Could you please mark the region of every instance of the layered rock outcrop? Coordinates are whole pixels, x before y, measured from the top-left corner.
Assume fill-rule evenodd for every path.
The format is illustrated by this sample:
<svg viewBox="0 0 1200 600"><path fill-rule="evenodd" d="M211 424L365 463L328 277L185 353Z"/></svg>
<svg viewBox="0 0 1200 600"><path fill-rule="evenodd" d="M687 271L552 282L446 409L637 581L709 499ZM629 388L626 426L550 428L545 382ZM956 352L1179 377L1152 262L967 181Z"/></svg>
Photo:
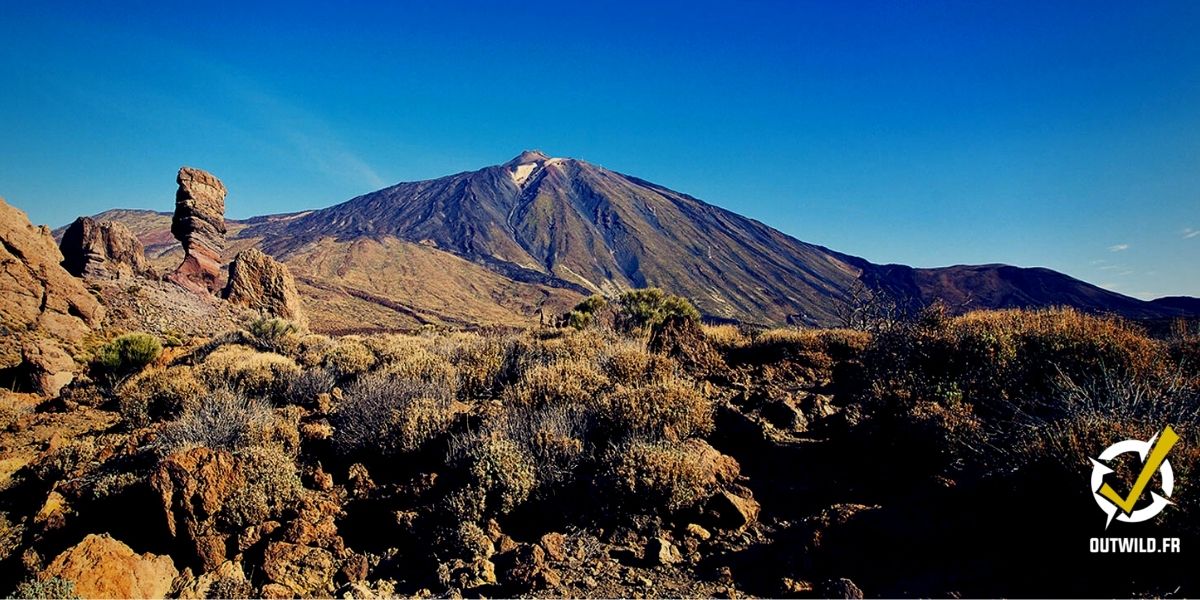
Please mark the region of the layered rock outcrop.
<svg viewBox="0 0 1200 600"><path fill-rule="evenodd" d="M79 279L72 277L61 265L63 257L48 228L33 226L24 213L0 200L0 371L19 375L18 387L28 385L32 390L52 395L71 378L74 362L63 358L69 355L65 350L84 337L92 328L100 325L104 316L104 308Z"/></svg>
<svg viewBox="0 0 1200 600"><path fill-rule="evenodd" d="M302 308L293 277L286 266L255 248L250 248L238 254L230 265L228 283L221 295L229 301L270 315L288 319L301 326L307 326L307 319Z"/></svg>
<svg viewBox="0 0 1200 600"><path fill-rule="evenodd" d="M220 256L225 247L226 228L224 219L226 188L218 178L205 171L184 166L178 173L177 180L179 186L176 195L176 206L172 222L171 232L181 243L185 252L185 259L168 278L179 285L196 293L215 294L220 288Z"/></svg>
<svg viewBox="0 0 1200 600"><path fill-rule="evenodd" d="M59 246L64 258L62 265L68 272L77 277L109 279L120 279L150 274L151 270L145 256L143 244L125 225L114 221L97 221L89 217L80 217L66 229Z"/></svg>

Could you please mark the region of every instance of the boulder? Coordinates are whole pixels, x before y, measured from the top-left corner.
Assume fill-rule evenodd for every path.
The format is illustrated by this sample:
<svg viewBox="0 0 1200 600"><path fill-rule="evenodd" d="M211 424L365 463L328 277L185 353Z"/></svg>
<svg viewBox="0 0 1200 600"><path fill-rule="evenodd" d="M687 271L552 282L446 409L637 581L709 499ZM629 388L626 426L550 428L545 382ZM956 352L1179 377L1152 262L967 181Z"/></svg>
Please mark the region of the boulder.
<svg viewBox="0 0 1200 600"><path fill-rule="evenodd" d="M860 600L865 597L864 593L852 580L845 578L837 578L822 582L819 589L819 596L832 599Z"/></svg>
<svg viewBox="0 0 1200 600"><path fill-rule="evenodd" d="M184 166L178 171L177 181L179 186L176 195L176 205L172 223L171 232L181 243L185 252L184 260L168 278L184 288L199 294L215 294L220 288L220 259L225 247L226 228L224 218L226 188L218 178L205 171Z"/></svg>
<svg viewBox="0 0 1200 600"><path fill-rule="evenodd" d="M283 542L273 542L267 546L263 559L262 567L263 573L271 582L284 586L297 595L305 596L318 595L326 595L333 591L332 583L336 568L334 557L328 550Z"/></svg>
<svg viewBox="0 0 1200 600"><path fill-rule="evenodd" d="M68 272L77 277L108 279L120 279L152 273L141 242L123 223L108 221L99 222L89 217L80 217L69 226L63 234L59 247L64 258L62 265Z"/></svg>
<svg viewBox="0 0 1200 600"><path fill-rule="evenodd" d="M709 505L709 510L715 517L720 527L738 530L743 529L757 520L760 510L760 505L754 499L740 496L728 491L722 491L712 498Z"/></svg>
<svg viewBox="0 0 1200 600"><path fill-rule="evenodd" d="M57 396L62 389L73 380L76 368L75 360L52 339L36 339L26 343L22 349L22 359L26 376L35 390L48 396Z"/></svg>
<svg viewBox="0 0 1200 600"><path fill-rule="evenodd" d="M496 565L503 570L505 583L516 589L527 592L541 589L554 588L560 585L561 579L559 573L547 564L545 553L541 546L534 544L523 544L510 551L497 556Z"/></svg>
<svg viewBox="0 0 1200 600"><path fill-rule="evenodd" d="M680 562L684 559L677 547L670 541L664 537L660 536L650 540L645 549L645 557L646 561L653 565L672 565Z"/></svg>
<svg viewBox="0 0 1200 600"><path fill-rule="evenodd" d="M229 536L219 530L214 518L224 504L245 482L233 455L226 451L197 447L168 456L151 476L151 485L160 496L169 532L192 549L197 566L204 572L213 570L225 561Z"/></svg>
<svg viewBox="0 0 1200 600"><path fill-rule="evenodd" d="M255 248L250 248L238 254L230 265L228 283L221 295L230 302L273 316L287 319L302 327L308 325L292 275L286 266Z"/></svg>
<svg viewBox="0 0 1200 600"><path fill-rule="evenodd" d="M85 598L164 598L172 588L172 584L178 573L169 556L158 556L148 553L139 555L123 543L105 534L100 535L90 534L78 544L62 553L39 575L43 578L58 577L74 582L76 593Z"/></svg>
<svg viewBox="0 0 1200 600"><path fill-rule="evenodd" d="M63 382L70 380L75 365L62 359L66 348L70 348L103 322L104 308L79 279L72 276L60 265L64 258L47 227L34 227L24 213L0 200L0 371L8 371L14 381L1 381L6 387L29 387L31 391L52 395ZM29 364L30 358L41 364Z"/></svg>
<svg viewBox="0 0 1200 600"><path fill-rule="evenodd" d="M543 535L539 540L539 544L551 560L561 561L566 559L566 537L562 533L554 532L550 532Z"/></svg>

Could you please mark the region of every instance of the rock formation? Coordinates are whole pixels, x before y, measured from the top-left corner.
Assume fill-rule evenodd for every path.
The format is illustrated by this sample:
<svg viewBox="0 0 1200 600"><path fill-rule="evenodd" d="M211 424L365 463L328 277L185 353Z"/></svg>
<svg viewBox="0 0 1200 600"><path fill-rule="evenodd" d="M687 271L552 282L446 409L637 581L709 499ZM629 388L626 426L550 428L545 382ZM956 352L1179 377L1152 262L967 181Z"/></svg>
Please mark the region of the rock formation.
<svg viewBox="0 0 1200 600"><path fill-rule="evenodd" d="M119 279L151 273L141 241L123 224L113 221L97 221L89 217L80 217L68 227L64 233L59 247L64 257L63 267L74 276L107 279Z"/></svg>
<svg viewBox="0 0 1200 600"><path fill-rule="evenodd" d="M181 243L185 252L185 259L168 278L182 287L198 293L215 294L220 288L220 258L225 246L226 228L224 218L226 188L219 179L205 171L184 166L178 173L177 181L179 185L176 196L176 207L172 222L171 232Z"/></svg>
<svg viewBox="0 0 1200 600"><path fill-rule="evenodd" d="M98 300L89 293L81 281L71 276L61 265L63 257L47 228L33 226L24 213L0 200L0 370L11 380L4 383L52 395L70 379L74 365L64 348L69 348L102 322L105 311Z"/></svg>
<svg viewBox="0 0 1200 600"><path fill-rule="evenodd" d="M302 308L293 278L286 266L255 248L250 248L238 254L230 265L228 283L222 294L228 301L257 310L270 315L288 319L301 326L307 326L307 320Z"/></svg>
<svg viewBox="0 0 1200 600"><path fill-rule="evenodd" d="M64 552L54 560L42 575L46 577L59 577L74 582L76 593L85 598L165 598L171 589L173 581L178 573L170 557L153 555L148 553L139 555L123 543L106 534L101 535L91 534L84 538L80 543Z"/></svg>

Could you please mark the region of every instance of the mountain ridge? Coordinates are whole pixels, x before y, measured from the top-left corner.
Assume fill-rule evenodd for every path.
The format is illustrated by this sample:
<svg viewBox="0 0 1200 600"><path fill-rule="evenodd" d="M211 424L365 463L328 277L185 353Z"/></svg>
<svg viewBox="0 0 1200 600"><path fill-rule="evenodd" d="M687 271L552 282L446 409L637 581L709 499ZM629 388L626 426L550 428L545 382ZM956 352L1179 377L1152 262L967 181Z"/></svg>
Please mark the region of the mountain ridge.
<svg viewBox="0 0 1200 600"><path fill-rule="evenodd" d="M963 308L1023 308L1068 305L1092 312L1113 312L1135 318L1158 318L1196 314L1187 300L1154 303L1111 292L1050 269L994 264L923 268L876 263L794 238L760 222L658 184L573 158L554 157L529 149L504 163L427 180L398 183L325 208L227 221L234 247L257 246L292 266L299 279L326 291L340 289L357 298L389 299L399 292L387 276L402 272L416 284L435 283L441 294L463 301L472 281L488 280L484 298L513 313L513 322L531 323L589 293L611 294L635 287L656 286L688 297L711 319L758 324L837 325L840 311L860 285L924 304L939 299ZM120 220L143 220L131 228L157 256L170 257L170 245L147 215L108 211ZM469 321L472 310L457 311L440 298L423 299L404 293L407 308ZM400 269L402 259L444 271L425 273ZM505 321L489 307L483 322Z"/></svg>

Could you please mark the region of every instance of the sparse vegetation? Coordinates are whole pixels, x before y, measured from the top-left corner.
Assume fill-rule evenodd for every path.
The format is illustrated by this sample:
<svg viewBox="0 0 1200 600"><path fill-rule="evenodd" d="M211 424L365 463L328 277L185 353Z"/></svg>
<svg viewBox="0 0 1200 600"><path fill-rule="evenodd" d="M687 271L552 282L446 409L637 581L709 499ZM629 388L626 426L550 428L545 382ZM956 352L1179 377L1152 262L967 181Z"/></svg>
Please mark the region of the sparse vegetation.
<svg viewBox="0 0 1200 600"><path fill-rule="evenodd" d="M110 505L161 497L159 468L174 460L203 472L203 483L180 481L172 491L194 485L221 501L176 530L180 564L210 552L230 560L229 548L239 547L247 577L211 573L210 596L260 595L272 576L259 567L268 549L290 548L317 565L361 565L373 589L446 592L456 585L513 592L557 586L544 568L566 579L578 556L620 556L631 547L660 559L667 539L686 565L720 560L761 544L774 558L734 569L735 585L750 594L785 595L773 582L799 576L795 564L817 564L822 576L851 576L884 592L906 591L835 553L842 543L865 549L917 528L939 545L875 560L917 571L934 562L969 572L953 552L992 552L963 539L995 540L1028 526L1006 509L1039 493L1091 503L1084 484L1090 456L1117 439L1147 439L1169 424L1182 432L1200 428L1200 382L1193 333L1184 327L1159 340L1124 321L1066 310L978 312L955 316L935 306L897 326L874 330L700 326L664 296L643 291L625 301L592 299L583 307L597 318L584 327L532 332L431 332L339 337L302 335L283 322L260 320L181 352L167 365L136 369L112 391L123 427L52 443L25 471L22 493L61 493L75 519L109 518ZM1 490L0 545L13 565L48 523L41 498L26 506ZM1191 481L1200 450L1182 444L1172 454L1178 484L1165 523L1189 536L1200 514ZM1080 528L1097 515L1047 508L1058 527ZM878 511L844 532L836 529L852 510ZM962 590L982 595L1011 589L975 573L985 584ZM796 541L810 527L832 528L820 544ZM536 584L514 583L521 573L542 573ZM564 544L585 549L548 558ZM691 361L679 344L706 353ZM984 524L974 517L979 510L998 516ZM914 588L929 596L959 590ZM163 515L158 503L139 515Z"/></svg>
<svg viewBox="0 0 1200 600"><path fill-rule="evenodd" d="M104 375L116 381L135 373L158 359L162 352L162 345L158 339L147 333L135 332L119 336L100 347L96 353L93 364Z"/></svg>

